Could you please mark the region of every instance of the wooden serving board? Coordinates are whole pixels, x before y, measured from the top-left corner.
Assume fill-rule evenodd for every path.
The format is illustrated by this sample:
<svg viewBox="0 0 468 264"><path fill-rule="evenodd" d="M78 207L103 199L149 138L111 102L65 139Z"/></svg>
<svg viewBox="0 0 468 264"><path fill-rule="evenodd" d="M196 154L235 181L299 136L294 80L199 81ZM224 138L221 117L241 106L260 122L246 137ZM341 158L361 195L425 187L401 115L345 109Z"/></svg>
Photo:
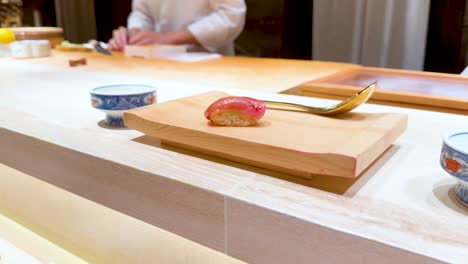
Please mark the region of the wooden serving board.
<svg viewBox="0 0 468 264"><path fill-rule="evenodd" d="M312 95L316 96L322 94L335 96L348 97L352 95L374 81L378 81L378 87L372 97L371 101L376 103L385 102L424 106L453 109L465 111L468 111L468 77L451 74L427 72L365 67L358 67L353 69L340 72L329 76L304 83L294 89L294 94L301 95Z"/></svg>
<svg viewBox="0 0 468 264"><path fill-rule="evenodd" d="M324 175L346 177L357 177L393 143L399 135L403 133L407 125L407 114L391 113L374 114L370 113L348 113L337 118L324 117L301 112L267 109L266 113L257 126L251 127L219 127L210 125L203 115L205 110L213 101L229 95L221 92L210 92L164 103L131 110L123 114L126 126L140 131L148 135L156 137L169 144L260 167L283 172L307 178L317 175Z"/></svg>
<svg viewBox="0 0 468 264"><path fill-rule="evenodd" d="M45 39L50 41L52 48L58 45L64 40L63 35L63 29L56 27L14 27L9 29L15 34L16 40L40 40Z"/></svg>

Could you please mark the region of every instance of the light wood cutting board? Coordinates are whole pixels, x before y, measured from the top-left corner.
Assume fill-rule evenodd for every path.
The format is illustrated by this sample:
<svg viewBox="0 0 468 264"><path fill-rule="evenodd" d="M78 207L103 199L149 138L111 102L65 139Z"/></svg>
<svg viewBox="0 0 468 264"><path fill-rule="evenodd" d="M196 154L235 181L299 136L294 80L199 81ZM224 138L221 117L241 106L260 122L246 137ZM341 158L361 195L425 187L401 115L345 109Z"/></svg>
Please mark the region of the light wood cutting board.
<svg viewBox="0 0 468 264"><path fill-rule="evenodd" d="M123 114L126 126L161 139L165 143L260 167L279 171L307 178L317 175L325 175L345 177L357 177L393 143L399 135L403 133L407 125L407 114L391 113L372 114L368 113L349 113L337 118L324 117L305 113L269 109L256 127L222 127L210 126L204 116L205 109L215 100L228 95L221 92L210 92L164 103L131 110Z"/></svg>

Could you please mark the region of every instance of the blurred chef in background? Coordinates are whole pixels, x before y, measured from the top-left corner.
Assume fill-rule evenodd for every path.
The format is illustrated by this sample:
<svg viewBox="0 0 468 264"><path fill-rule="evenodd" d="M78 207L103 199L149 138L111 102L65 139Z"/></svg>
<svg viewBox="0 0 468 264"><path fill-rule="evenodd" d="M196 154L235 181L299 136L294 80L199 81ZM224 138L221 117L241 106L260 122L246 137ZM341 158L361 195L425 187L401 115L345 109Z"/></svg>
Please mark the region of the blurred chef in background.
<svg viewBox="0 0 468 264"><path fill-rule="evenodd" d="M113 31L113 36L108 43L111 50L122 50L127 45L172 44L192 44L192 49L219 53L225 55L234 55L234 40L239 36L243 29L245 21L246 11L246 5L244 0L133 0L132 5L132 11L128 18L128 23L127 28L121 27Z"/></svg>

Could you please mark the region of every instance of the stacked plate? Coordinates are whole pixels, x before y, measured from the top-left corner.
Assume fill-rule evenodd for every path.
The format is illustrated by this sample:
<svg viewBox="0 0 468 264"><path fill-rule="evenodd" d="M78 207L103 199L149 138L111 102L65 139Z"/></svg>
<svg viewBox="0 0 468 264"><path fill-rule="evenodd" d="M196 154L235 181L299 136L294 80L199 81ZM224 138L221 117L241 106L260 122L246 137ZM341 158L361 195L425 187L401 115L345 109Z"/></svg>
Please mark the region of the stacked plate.
<svg viewBox="0 0 468 264"><path fill-rule="evenodd" d="M10 44L11 56L18 58L46 57L49 56L51 52L51 43L47 40L25 40L21 41L17 41Z"/></svg>

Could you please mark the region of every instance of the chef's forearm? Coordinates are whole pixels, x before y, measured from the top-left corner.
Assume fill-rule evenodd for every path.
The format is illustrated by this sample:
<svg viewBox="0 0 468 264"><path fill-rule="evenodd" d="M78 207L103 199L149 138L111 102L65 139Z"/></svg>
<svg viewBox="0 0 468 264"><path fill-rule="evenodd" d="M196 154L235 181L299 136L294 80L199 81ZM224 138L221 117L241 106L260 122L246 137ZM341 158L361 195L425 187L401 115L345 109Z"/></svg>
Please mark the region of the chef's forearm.
<svg viewBox="0 0 468 264"><path fill-rule="evenodd" d="M165 33L168 34L168 37L170 44L174 44L178 45L185 44L199 44L198 40L195 37L190 31L186 29L186 30L177 31L173 32Z"/></svg>

